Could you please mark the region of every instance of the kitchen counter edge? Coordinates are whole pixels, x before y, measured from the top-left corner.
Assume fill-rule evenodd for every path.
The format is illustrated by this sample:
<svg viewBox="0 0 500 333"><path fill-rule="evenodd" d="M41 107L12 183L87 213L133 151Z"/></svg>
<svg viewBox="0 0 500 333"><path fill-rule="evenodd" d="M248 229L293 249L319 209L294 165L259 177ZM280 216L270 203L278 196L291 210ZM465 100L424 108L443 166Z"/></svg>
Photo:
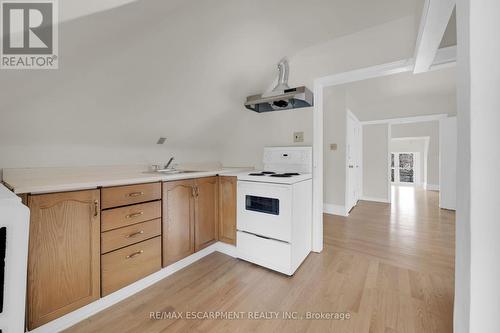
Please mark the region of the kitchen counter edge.
<svg viewBox="0 0 500 333"><path fill-rule="evenodd" d="M244 167L240 168L224 168L219 170L207 171L200 171L170 175L154 174L148 174L146 173L135 176L109 180L101 180L81 182L72 182L49 185L35 185L31 186L26 184L19 185L9 183L8 179L3 179L3 184L10 189L16 194L36 194L51 193L83 190L94 189L102 187L107 187L131 185L145 183L161 182L181 180L208 177L220 175L221 176L236 176L238 173L253 170L251 167Z"/></svg>

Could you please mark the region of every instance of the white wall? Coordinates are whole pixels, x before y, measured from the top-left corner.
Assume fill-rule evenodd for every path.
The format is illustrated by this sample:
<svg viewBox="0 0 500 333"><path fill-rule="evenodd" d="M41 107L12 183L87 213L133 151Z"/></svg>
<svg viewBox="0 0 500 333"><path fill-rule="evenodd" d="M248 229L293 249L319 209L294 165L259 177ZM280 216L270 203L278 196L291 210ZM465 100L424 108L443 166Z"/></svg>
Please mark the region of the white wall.
<svg viewBox="0 0 500 333"><path fill-rule="evenodd" d="M369 28L359 32L340 37L303 49L290 57L290 85L307 85L312 91L314 79L325 76L350 70L408 58L412 57L416 38L416 17L408 16L393 21ZM225 165L251 165L261 166L262 152L263 147L267 145L293 145L293 131L299 130L304 131L305 139L304 144L312 145L312 108L301 110L274 112L270 114L257 114L249 112L242 112L235 106L232 113L224 122L228 128L227 139L223 145L222 160ZM325 188L325 195L338 190ZM329 166L325 161L325 168L337 168L337 166ZM260 91L270 85L270 80L267 85L263 85ZM339 199L340 204L346 199ZM325 126L325 132L330 130ZM331 198L325 200L335 200Z"/></svg>
<svg viewBox="0 0 500 333"><path fill-rule="evenodd" d="M357 22L333 20L332 15L317 5L305 14L300 8L301 4L287 8L300 18L293 27L275 18L275 9L280 3L217 0L217 4L198 1L186 2L178 6L171 6L162 2L136 2L111 10L60 24L60 69L53 71L3 71L0 77L0 168L17 167L127 164L145 164L165 161L174 154L178 162L218 160L229 166L261 166L262 147L272 145L293 145L293 131L304 131L304 145L312 145L312 109L257 114L242 108L246 95L265 91L276 76L275 63L286 54L291 60L290 85L308 84L311 89L313 80L317 77L347 70L411 57L415 40L415 15L402 4L390 7L396 11L392 17L382 11L376 15L368 14ZM266 6L269 10L254 18L243 19L257 6ZM163 147L154 144L161 135L168 138ZM357 32L352 34L338 33L347 28ZM390 21L383 23L375 17L384 17ZM335 3L325 2L324 6L337 7ZM265 52L255 49L260 44ZM373 4L375 12L381 7Z"/></svg>
<svg viewBox="0 0 500 333"><path fill-rule="evenodd" d="M427 162L428 144L429 138L426 137L422 138L404 138L394 139L390 140L390 152L415 152L419 154L416 161L417 165L417 172L415 175L415 185L422 185L427 182L427 170Z"/></svg>
<svg viewBox="0 0 500 333"><path fill-rule="evenodd" d="M429 145L427 167L427 188L431 190L438 190L440 182L439 181L439 121L435 121L404 124L395 124L391 126L391 130L392 138L413 137L423 137L421 136L429 137Z"/></svg>
<svg viewBox="0 0 500 333"><path fill-rule="evenodd" d="M324 181L324 203L330 205L334 205L342 207L345 206L346 172L346 109L345 88L342 86L325 88L324 93L324 118L323 122L324 130ZM330 144L337 144L337 150L330 150Z"/></svg>
<svg viewBox="0 0 500 333"><path fill-rule="evenodd" d="M439 121L440 147L440 191L439 204L441 208L449 209L453 210L456 209L456 193L457 189L456 182L457 174L456 170L457 166L457 121L456 117L449 117L451 118L446 118Z"/></svg>
<svg viewBox="0 0 500 333"><path fill-rule="evenodd" d="M349 108L355 112L361 121L378 120L421 115L440 114L456 115L456 68L453 66L414 75L411 71L349 83L347 91L347 99Z"/></svg>
<svg viewBox="0 0 500 333"><path fill-rule="evenodd" d="M62 23L59 28L60 69L52 71L1 71L0 80L0 168L13 167L131 163L152 163L174 154L182 161L220 159L228 165L261 165L263 146L292 144L293 130L305 131L305 144L312 143L312 109L261 115L246 110L243 106L246 96L266 90L276 76L276 62L285 55L292 58L291 82L299 84L308 83L312 89L312 78L352 67L404 58L411 55L415 29L415 10L413 1L397 2L383 0L383 4L367 4L362 1L321 1L316 7L302 1L230 0L196 1L137 1L120 7ZM102 9L61 3L61 17L69 18ZM328 64L317 63L314 70L296 54L315 45L313 55L318 53ZM168 138L165 147L158 148L154 144L160 135ZM369 54L378 49L385 50L376 57ZM277 19L276 13L284 15L288 20ZM359 13L360 4L369 9ZM327 49L322 47L326 43L335 47ZM340 54L336 46L344 45ZM343 55L359 55L354 59ZM257 11L259 15L247 15Z"/></svg>
<svg viewBox="0 0 500 333"><path fill-rule="evenodd" d="M218 20L218 12L203 13L203 3L191 4L180 11L172 13L169 5L158 1L148 2L141 1L109 11L61 24L59 30L60 69L48 71L3 71L0 75L0 167L30 167L59 165L140 164L168 160L170 155L176 155L178 162L192 161L221 160L220 145L225 137L224 121L235 105L240 106L248 88L266 81L267 65L269 61L269 79L272 78L272 62L282 54L279 50L270 51L270 60L254 57L263 63L261 70L245 63L250 56L247 50L236 45L232 52L225 52L223 39L227 42L232 36L225 29L232 24L226 20ZM251 80L231 85L233 90L227 88L226 81L254 72ZM160 135L168 138L166 144L160 147L155 144ZM251 28L236 25L232 31L237 30L244 34ZM193 21L197 21L198 31L190 30ZM184 20L185 14L190 14L194 20ZM214 25L212 21L221 21L223 25ZM247 40L251 45L254 41L250 35ZM203 56L198 51L198 47L204 50ZM226 71L219 70L223 64ZM259 24L254 30L259 33Z"/></svg>
<svg viewBox="0 0 500 333"><path fill-rule="evenodd" d="M312 136L312 108L304 108L295 110L271 112L260 114L246 110L241 111L237 109L238 115L233 115L234 119L224 121L225 125L231 133L227 137L224 143L220 146L223 163L228 166L254 166L257 168L262 168L262 160L263 148L267 146L284 146L305 145L312 146L313 137ZM294 143L293 138L293 132L304 132L304 142L300 143ZM236 129L236 132L231 132Z"/></svg>
<svg viewBox="0 0 500 333"><path fill-rule="evenodd" d="M387 202L390 200L389 181L389 166L388 162L389 146L389 124L374 124L372 125L363 125L363 194L362 198L378 201Z"/></svg>
<svg viewBox="0 0 500 333"><path fill-rule="evenodd" d="M258 115L243 108L246 96L266 90L277 75L276 62L284 56L292 56L303 49L413 13L411 1L392 6L390 11L380 9L380 4L366 4L371 10L361 14L357 9L362 0L348 1L323 1L315 7L301 1L234 0L192 1L138 1L113 9L62 23L59 28L60 69L51 71L1 71L0 80L0 167L142 163L168 159L168 155L175 154L180 162L193 160L222 159L233 165L260 165L263 145L291 144L293 129L305 131L306 144L311 142L312 122L311 110L302 110L287 114ZM60 7L61 17L66 19L103 9L102 6L61 2ZM166 144L159 148L154 145L160 135L168 138ZM276 19L276 13L286 16L287 20ZM347 19L356 13L356 20ZM382 0L388 5L392 0Z"/></svg>
<svg viewBox="0 0 500 333"><path fill-rule="evenodd" d="M459 0L457 10L459 57L459 98L458 129L459 139L457 181L457 225L455 321L455 332L500 332L500 268L498 257L500 250L500 229L498 209L500 205L500 179L491 173L500 163L500 150L497 145L500 140L500 132L498 128L500 121L500 96L497 91L500 84L500 67L498 63L500 56L500 41L492 37L492 32L500 31L500 2L496 0L473 1Z"/></svg>
<svg viewBox="0 0 500 333"><path fill-rule="evenodd" d="M430 93L422 94L410 94L401 96L391 97L381 101L364 103L357 100L350 95L348 89L348 106L358 115L360 120L364 121L388 119L406 117L410 117L423 115L440 114L456 115L456 93L443 95Z"/></svg>
<svg viewBox="0 0 500 333"><path fill-rule="evenodd" d="M174 148L166 146L149 145L131 145L127 146L115 145L71 144L54 144L48 145L36 143L32 145L12 145L4 146L0 145L0 166L7 168L30 167L84 166L103 165L138 165L163 164L167 162L172 155L176 158L174 163L195 162L215 162L220 161L220 155L217 151L210 149L180 148ZM0 168L0 179L2 179L2 172Z"/></svg>

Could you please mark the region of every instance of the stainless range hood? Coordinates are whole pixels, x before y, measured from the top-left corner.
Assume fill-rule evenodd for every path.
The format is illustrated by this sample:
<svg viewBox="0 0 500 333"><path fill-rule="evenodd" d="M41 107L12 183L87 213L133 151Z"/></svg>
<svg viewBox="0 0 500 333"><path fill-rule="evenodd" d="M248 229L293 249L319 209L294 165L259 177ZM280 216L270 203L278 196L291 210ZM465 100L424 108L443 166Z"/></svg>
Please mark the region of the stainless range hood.
<svg viewBox="0 0 500 333"><path fill-rule="evenodd" d="M287 59L285 58L278 63L279 75L278 82L275 88L269 93L255 95L247 97L245 107L258 113L293 109L313 106L313 94L307 87L303 86L293 88L289 88L288 83L289 67Z"/></svg>

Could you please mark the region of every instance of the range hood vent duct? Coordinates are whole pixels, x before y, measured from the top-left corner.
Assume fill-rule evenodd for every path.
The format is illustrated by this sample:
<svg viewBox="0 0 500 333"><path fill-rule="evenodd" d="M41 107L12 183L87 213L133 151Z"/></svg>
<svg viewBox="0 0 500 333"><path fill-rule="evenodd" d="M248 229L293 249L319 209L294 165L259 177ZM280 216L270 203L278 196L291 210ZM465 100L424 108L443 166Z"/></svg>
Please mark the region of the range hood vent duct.
<svg viewBox="0 0 500 333"><path fill-rule="evenodd" d="M313 94L307 87L303 86L292 88L288 87L289 67L287 59L283 58L278 64L279 75L277 84L271 92L247 97L245 107L258 113L293 109L313 106Z"/></svg>

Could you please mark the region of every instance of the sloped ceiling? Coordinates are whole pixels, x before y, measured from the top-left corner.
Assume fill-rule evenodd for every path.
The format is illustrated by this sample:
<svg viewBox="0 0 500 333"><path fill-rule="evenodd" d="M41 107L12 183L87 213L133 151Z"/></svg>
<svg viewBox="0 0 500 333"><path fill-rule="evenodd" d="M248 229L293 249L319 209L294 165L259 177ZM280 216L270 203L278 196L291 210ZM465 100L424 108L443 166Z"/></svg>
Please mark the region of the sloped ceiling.
<svg viewBox="0 0 500 333"><path fill-rule="evenodd" d="M399 117L417 116L435 114L456 114L456 67L451 67L415 75L411 73L404 73L346 84L343 86L346 90L349 107L361 121L383 119Z"/></svg>
<svg viewBox="0 0 500 333"><path fill-rule="evenodd" d="M232 130L227 115L244 111L242 104L247 95L260 92L271 84L275 76L275 64L282 56L292 56L301 49L402 17L414 14L420 0L314 0L308 1L286 0L220 0L214 1L192 0L143 0L121 5L129 1L105 1L106 5L119 7L109 10L95 2L60 1L61 16L69 20L59 26L60 69L49 71L0 71L0 145L69 144L153 145L159 136L166 136L168 145L179 147L213 148L225 141Z"/></svg>
<svg viewBox="0 0 500 333"><path fill-rule="evenodd" d="M404 97L412 95L419 95L440 94L442 95L455 94L456 90L456 71L455 67L445 68L446 69L437 70L415 75L412 73L403 73L356 82L345 85L350 95L357 100L366 104L375 103L396 97Z"/></svg>
<svg viewBox="0 0 500 333"><path fill-rule="evenodd" d="M64 0L59 2L59 21L64 22L75 19L120 7L138 0ZM182 4L183 0L170 0L168 1L164 1L162 7L165 11L172 10Z"/></svg>

